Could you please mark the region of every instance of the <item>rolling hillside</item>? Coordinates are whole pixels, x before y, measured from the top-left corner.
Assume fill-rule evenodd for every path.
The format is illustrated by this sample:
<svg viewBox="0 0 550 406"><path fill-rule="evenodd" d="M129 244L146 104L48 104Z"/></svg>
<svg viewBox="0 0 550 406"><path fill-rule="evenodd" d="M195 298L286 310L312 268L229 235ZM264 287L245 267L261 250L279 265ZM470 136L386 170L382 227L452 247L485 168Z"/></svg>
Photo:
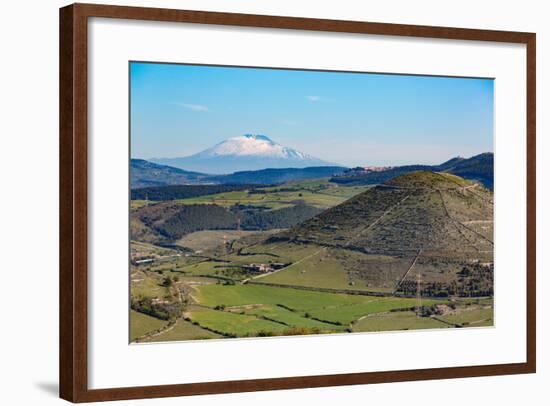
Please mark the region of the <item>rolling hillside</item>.
<svg viewBox="0 0 550 406"><path fill-rule="evenodd" d="M434 295L483 295L492 293L493 220L492 193L481 186L451 174L422 171L399 176L354 197L284 232L272 236L259 250L276 254L288 250L290 246L311 249L315 255L306 256L283 271L261 278L262 282L330 287L331 283L323 283L322 278L334 279L339 273L340 288L404 292L413 291L417 288L411 285L417 276L421 277L427 291ZM475 275L471 280L464 275Z"/></svg>
<svg viewBox="0 0 550 406"><path fill-rule="evenodd" d="M199 338L241 337L487 326L493 325L493 292L492 193L480 185L451 174L420 171L399 176L375 187L337 186L325 180L313 181L147 204L133 209L131 215L131 305L133 312L132 340L142 342Z"/></svg>
<svg viewBox="0 0 550 406"><path fill-rule="evenodd" d="M331 181L341 184L357 185L374 184L380 184L394 177L417 171L423 171L444 172L456 175L471 180L479 182L489 189L493 190L493 167L494 153L483 153L467 159L460 157L453 158L439 165L411 165L394 167L386 170L374 172L355 174L349 171L349 174L343 173L332 178Z"/></svg>
<svg viewBox="0 0 550 406"><path fill-rule="evenodd" d="M131 231L132 239L152 243L165 244L173 242L190 233L206 230L228 230L261 231L285 228L298 224L320 213L321 209L306 204L300 203L290 207L286 207L275 210L244 206L237 206L226 208L213 204L196 204L184 205L176 203L163 202L141 207L131 212Z"/></svg>
<svg viewBox="0 0 550 406"><path fill-rule="evenodd" d="M207 230L219 230L264 231L291 227L316 215L328 208L336 205L369 188L365 186L340 186L329 183L326 178L313 181L293 182L278 186L268 186L240 184L234 185L180 185L134 189L130 192L132 197L130 219L132 240L165 245L170 244L187 234Z"/></svg>
<svg viewBox="0 0 550 406"><path fill-rule="evenodd" d="M489 236L481 236L464 226L457 227L458 220L467 221L492 219L492 206L487 203L491 198L488 192L472 183L452 175L429 172L417 172L400 176L359 195L340 205L330 209L307 222L296 227L287 233L287 237L294 240L319 243L327 245L352 247L368 253L415 252L421 249L441 252L442 250L459 252L466 251L478 251L478 248L490 249Z"/></svg>
<svg viewBox="0 0 550 406"><path fill-rule="evenodd" d="M206 175L196 172L188 171L168 166L156 164L142 159L130 159L130 183L132 189L156 186L195 184L203 182Z"/></svg>
<svg viewBox="0 0 550 406"><path fill-rule="evenodd" d="M299 168L272 168L237 172L224 175L209 175L187 171L174 167L156 164L145 160L131 159L131 189L156 188L179 185L202 185L206 186L223 185L234 185L253 184L270 185L301 181L311 179L328 178L344 172L347 168L338 166L326 166Z"/></svg>

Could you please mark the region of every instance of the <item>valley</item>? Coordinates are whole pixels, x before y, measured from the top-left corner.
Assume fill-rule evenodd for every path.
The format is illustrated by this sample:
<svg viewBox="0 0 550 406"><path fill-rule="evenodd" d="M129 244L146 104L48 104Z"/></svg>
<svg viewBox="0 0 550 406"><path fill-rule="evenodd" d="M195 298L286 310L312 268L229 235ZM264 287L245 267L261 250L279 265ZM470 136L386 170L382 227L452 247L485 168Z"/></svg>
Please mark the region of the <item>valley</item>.
<svg viewBox="0 0 550 406"><path fill-rule="evenodd" d="M418 171L403 174L376 184L334 181L330 176L292 181L272 185L244 184L215 189L216 185L155 186L132 190L130 218L131 252L131 342L143 342L245 337L489 326L493 325L493 193L482 185L445 172Z"/></svg>

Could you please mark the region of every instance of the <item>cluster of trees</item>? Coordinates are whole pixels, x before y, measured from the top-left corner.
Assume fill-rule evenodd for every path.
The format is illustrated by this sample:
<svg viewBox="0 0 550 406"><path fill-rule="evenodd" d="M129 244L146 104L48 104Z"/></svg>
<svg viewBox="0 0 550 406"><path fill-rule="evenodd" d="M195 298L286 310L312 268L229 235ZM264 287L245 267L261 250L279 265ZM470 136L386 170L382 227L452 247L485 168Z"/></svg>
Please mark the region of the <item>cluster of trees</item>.
<svg viewBox="0 0 550 406"><path fill-rule="evenodd" d="M156 211L144 210L139 214L141 221L167 239L173 241L178 239L185 235L196 231L209 230L235 229L240 225L241 229L254 231L281 228L287 228L302 222L320 213L323 210L304 204L298 204L294 206L275 210L270 210L254 207L237 205L229 209L216 205L183 205L163 211L166 218L162 219Z"/></svg>
<svg viewBox="0 0 550 406"><path fill-rule="evenodd" d="M280 187L275 190L275 192L281 193L288 192L294 192L303 190L302 188L290 187ZM274 192L274 190L262 188L258 189L256 189L250 190L249 194L270 194Z"/></svg>
<svg viewBox="0 0 550 406"><path fill-rule="evenodd" d="M432 305L430 306L421 306L419 310L419 315L422 317L429 317L433 315L437 315L442 314L436 305ZM456 305L451 303L447 305L452 309L456 309Z"/></svg>
<svg viewBox="0 0 550 406"><path fill-rule="evenodd" d="M320 334L324 331L317 327L290 327L282 331L261 330L254 333L249 333L242 336L244 337L263 337L282 336L305 335Z"/></svg>
<svg viewBox="0 0 550 406"><path fill-rule="evenodd" d="M222 184L218 185L178 185L151 187L140 188L131 190L131 200L142 200L161 201L182 199L235 191L239 191L256 188L259 185L251 184Z"/></svg>
<svg viewBox="0 0 550 406"><path fill-rule="evenodd" d="M480 264L469 264L464 266L457 273L457 279L447 282L422 282L421 287L422 295L433 297L447 297L451 296L466 297L478 297L493 296L494 292L493 287L494 273L493 264L488 265ZM400 286L398 292L407 295L415 295L417 291L417 283L413 280L404 280Z"/></svg>
<svg viewBox="0 0 550 406"><path fill-rule="evenodd" d="M174 214L165 219L164 221L153 224L146 224L150 226L162 235L171 240L176 240L187 234L197 231L204 230L229 229L237 229L238 218L235 214L218 205L181 205Z"/></svg>
<svg viewBox="0 0 550 406"><path fill-rule="evenodd" d="M164 320L174 320L182 315L184 305L177 301L155 301L153 298L149 297L136 298L132 297L131 302L131 308L136 311Z"/></svg>
<svg viewBox="0 0 550 406"><path fill-rule="evenodd" d="M298 204L294 206L270 211L249 209L242 211L238 211L237 214L241 219L241 228L248 230L264 230L280 228L287 228L309 219L322 212L323 210L306 204Z"/></svg>

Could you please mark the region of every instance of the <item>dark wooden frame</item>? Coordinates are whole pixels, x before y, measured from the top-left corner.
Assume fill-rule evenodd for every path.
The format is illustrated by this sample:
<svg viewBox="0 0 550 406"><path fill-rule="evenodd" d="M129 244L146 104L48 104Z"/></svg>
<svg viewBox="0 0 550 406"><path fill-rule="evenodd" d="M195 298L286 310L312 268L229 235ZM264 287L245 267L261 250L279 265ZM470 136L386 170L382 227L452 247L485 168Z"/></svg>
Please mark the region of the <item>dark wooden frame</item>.
<svg viewBox="0 0 550 406"><path fill-rule="evenodd" d="M60 397L73 402L82 402L208 394L376 383L531 373L536 371L536 185L535 141L536 115L536 35L531 33L361 22L225 13L83 4L74 4L60 9L60 359ZM89 390L87 383L87 115L87 22L89 17L176 22L337 32L447 39L502 42L526 44L527 88L526 108L527 114L527 214L527 301L526 362L522 363L327 375L248 380Z"/></svg>

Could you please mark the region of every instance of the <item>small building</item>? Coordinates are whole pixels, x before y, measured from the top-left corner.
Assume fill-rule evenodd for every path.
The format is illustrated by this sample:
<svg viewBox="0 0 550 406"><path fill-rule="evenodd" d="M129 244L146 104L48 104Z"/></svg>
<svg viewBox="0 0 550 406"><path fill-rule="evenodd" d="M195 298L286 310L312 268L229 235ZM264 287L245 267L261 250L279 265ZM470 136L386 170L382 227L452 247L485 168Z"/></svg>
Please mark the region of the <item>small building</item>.
<svg viewBox="0 0 550 406"><path fill-rule="evenodd" d="M133 261L135 265L141 265L154 262L154 259L152 258L147 258L143 259L136 259Z"/></svg>
<svg viewBox="0 0 550 406"><path fill-rule="evenodd" d="M248 265L244 265L243 268L253 273L267 273L272 272L276 270L284 268L288 264L284 263L253 263Z"/></svg>
<svg viewBox="0 0 550 406"><path fill-rule="evenodd" d="M247 265L245 265L242 267L249 271L255 273L266 273L271 271L272 270L270 265L261 263L259 264L254 263Z"/></svg>

